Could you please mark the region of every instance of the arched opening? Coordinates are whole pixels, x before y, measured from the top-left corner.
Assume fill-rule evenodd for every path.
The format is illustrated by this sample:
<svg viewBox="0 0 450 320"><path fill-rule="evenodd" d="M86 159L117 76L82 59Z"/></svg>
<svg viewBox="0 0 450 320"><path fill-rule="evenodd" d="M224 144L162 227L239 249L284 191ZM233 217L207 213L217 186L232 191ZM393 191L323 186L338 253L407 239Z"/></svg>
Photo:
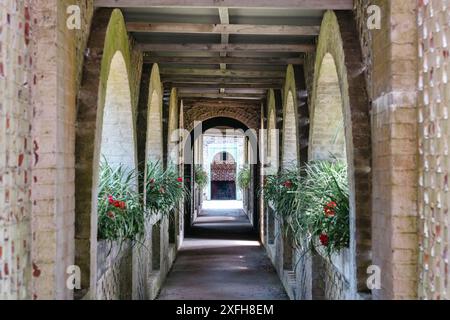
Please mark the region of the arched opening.
<svg viewBox="0 0 450 320"><path fill-rule="evenodd" d="M330 53L326 53L321 63L316 84L316 93L313 108L310 137L309 156L309 161L324 161L332 163L341 163L347 168L346 137L344 123L344 107L340 84L335 60ZM313 299L328 299L331 294L328 290L334 280L328 277L322 275L327 272L326 256L319 245L317 252L312 258L312 295ZM352 276L350 267L352 263L351 252L349 248L344 248L331 256L331 264L342 276L340 285L348 288ZM350 222L349 220L347 228L350 229ZM346 184L348 187L348 180Z"/></svg>
<svg viewBox="0 0 450 320"><path fill-rule="evenodd" d="M236 192L237 190L236 185L237 163L234 157L229 152L223 151L216 154L213 159L211 163L210 168L211 200L236 200L237 196Z"/></svg>
<svg viewBox="0 0 450 320"><path fill-rule="evenodd" d="M75 298L112 299L128 299L132 296L131 284L132 272L130 246L115 246L117 231L105 233L105 221L114 221L115 215L108 209L110 195L113 202L113 194L102 194L110 184L103 183L105 168L102 164L106 160L112 169L122 165L123 171L136 170L136 152L134 131L133 96L135 92L130 83L130 52L127 32L121 10L101 10L94 16L98 18L97 27L89 39L88 46L93 52L102 52L100 64L98 55L86 55L83 66L83 78L78 95L75 153L75 199L75 264L81 268L81 289L75 291ZM129 191L137 189L137 181L133 177L122 183L113 184ZM123 276L113 290L105 290L105 284L111 281L117 272L121 272ZM120 173L112 176L117 182L122 180ZM126 199L114 199L116 204L124 204Z"/></svg>
<svg viewBox="0 0 450 320"><path fill-rule="evenodd" d="M164 143L167 143L167 166L176 168L179 177L183 177L182 167L180 161L180 147L179 143L182 137L181 129L179 131L180 121L180 104L178 100L178 93L176 88L171 88L168 112L168 122L166 135L167 139ZM182 204L183 200L174 207L169 215L169 246L176 248L180 242L179 233L180 217L182 214L183 206Z"/></svg>
<svg viewBox="0 0 450 320"><path fill-rule="evenodd" d="M111 211L105 214L104 210L111 210L112 206L105 207L105 198L110 197L116 201L127 201L126 190L137 191L138 185L136 174L135 130L133 116L128 75L125 61L121 52L117 51L113 56L106 85L105 105L103 111L103 121L101 131L100 158L98 184L98 205L97 209L98 215L98 245L97 252L98 258L97 279L97 298L132 299L132 282L128 280L132 278L132 266L131 243L108 233L112 232L110 221L117 219L116 212ZM121 278L115 291L106 291L104 284L111 280L105 272L105 266L116 264L120 265Z"/></svg>
<svg viewBox="0 0 450 320"><path fill-rule="evenodd" d="M286 99L284 102L283 122L282 141L282 170L291 170L297 168L299 163L298 142L298 134L297 119L296 104L292 90L295 90L295 86L290 88L289 87ZM283 243L282 247L283 249L283 268L288 271L293 271L294 267L294 246L293 235L290 228L285 228L283 225L283 237L282 235ZM280 221L281 224L285 224L287 221Z"/></svg>
<svg viewBox="0 0 450 320"><path fill-rule="evenodd" d="M268 144L267 153L268 163L265 170L265 175L275 175L278 173L279 165L279 132L277 128L275 108L275 103L272 90L272 95L269 96L269 111L267 137L267 146ZM276 221L275 212L273 206L269 203L267 206L267 243L272 246L275 244L276 232Z"/></svg>
<svg viewBox="0 0 450 320"><path fill-rule="evenodd" d="M158 167L163 168L163 154L164 150L163 143L162 104L162 96L159 72L159 68L156 64L152 66L147 108L147 127L145 151L145 160L146 162L144 184L144 195L145 203L147 203L147 180L154 178L148 176L149 166L154 168ZM156 281L159 277L164 257L160 253L165 251L165 244L163 236L168 234L168 217L161 216L160 212L151 212L152 218L147 223L146 229L151 236L151 272L150 279Z"/></svg>
<svg viewBox="0 0 450 320"><path fill-rule="evenodd" d="M337 159L345 162L347 161L345 139L343 104L338 76L334 59L330 53L327 53L323 59L317 84L317 93L312 121L313 127L310 138L311 140L309 156L310 160L333 160Z"/></svg>
<svg viewBox="0 0 450 320"><path fill-rule="evenodd" d="M308 156L309 160L339 161L345 165L347 176L342 180L348 182L348 225L349 248L341 251L330 259L321 259L323 268L334 268L333 277L322 277L327 271L318 272L318 277L329 287L334 282L347 297L354 298L369 292L366 281L368 267L372 264L371 241L372 224L371 189L371 138L369 100L366 89L361 84L364 80L364 75L361 71L363 60L357 44L356 31L348 32L354 28L347 15L328 10L324 16L318 43L314 74L314 81L312 89L310 134ZM337 299L336 293L322 290L326 299ZM342 30L346 30L345 40L343 36Z"/></svg>
<svg viewBox="0 0 450 320"><path fill-rule="evenodd" d="M162 107L162 98L159 93L155 89L152 93L149 100L148 110L147 127L146 149L147 161L155 162L162 161L163 154L162 119L161 109Z"/></svg>
<svg viewBox="0 0 450 320"><path fill-rule="evenodd" d="M100 149L101 161L106 160L113 168L122 165L129 169L135 169L136 165L135 140L134 132L133 117L128 77L125 62L121 51L116 51L111 62L110 71L107 82L105 105L103 113L103 118L102 135Z"/></svg>
<svg viewBox="0 0 450 320"><path fill-rule="evenodd" d="M185 179L190 181L189 186L192 197L191 204L191 210L186 210L185 221L186 229L189 229L195 222L199 214L202 210L202 199L205 199L205 206L216 205L218 203L210 203L211 197L211 187L210 183L211 179L211 165L215 156L222 151L228 152L232 155L236 162L235 180L241 164L244 165L244 144L246 136L249 142L249 152L253 154L251 159L257 159L257 136L254 130L250 130L245 124L233 118L221 117L216 117L195 124L189 136L185 138L183 151L185 167ZM242 191L236 190L236 201L232 201L224 204L237 210L242 207L241 196L242 198ZM204 173L206 183L199 187L199 183L196 182L199 169ZM252 225L256 226L255 221L256 217L248 212ZM254 165L250 163L249 168ZM223 146L228 144L228 148Z"/></svg>
<svg viewBox="0 0 450 320"><path fill-rule="evenodd" d="M299 157L298 156L298 147L297 120L297 114L295 111L295 103L292 91L289 90L286 102L283 119L283 139L282 162L282 167L286 168L294 166L298 166Z"/></svg>

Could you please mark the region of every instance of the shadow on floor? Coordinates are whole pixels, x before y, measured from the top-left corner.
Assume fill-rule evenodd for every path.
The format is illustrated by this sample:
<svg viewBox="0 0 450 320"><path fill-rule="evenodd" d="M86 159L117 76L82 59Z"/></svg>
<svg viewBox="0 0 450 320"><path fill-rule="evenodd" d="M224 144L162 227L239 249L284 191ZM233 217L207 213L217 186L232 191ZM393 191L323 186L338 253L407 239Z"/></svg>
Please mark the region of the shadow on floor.
<svg viewBox="0 0 450 320"><path fill-rule="evenodd" d="M189 235L185 240L175 263L164 284L159 297L160 300L284 300L288 298L280 281L268 257L258 241L257 234L253 229L246 215L239 209L233 209L219 210L209 209L203 211L196 221Z"/></svg>

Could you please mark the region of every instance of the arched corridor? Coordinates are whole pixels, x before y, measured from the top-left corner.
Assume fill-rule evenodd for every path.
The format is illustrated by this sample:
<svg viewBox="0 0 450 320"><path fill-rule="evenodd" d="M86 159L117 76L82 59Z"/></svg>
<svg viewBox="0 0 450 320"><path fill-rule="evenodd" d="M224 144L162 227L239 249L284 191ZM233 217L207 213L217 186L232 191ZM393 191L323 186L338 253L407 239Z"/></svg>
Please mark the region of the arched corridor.
<svg viewBox="0 0 450 320"><path fill-rule="evenodd" d="M237 209L232 205L225 209L203 209L193 224L192 229L179 251L177 259L162 288L158 299L165 300L209 300L213 299L224 300L283 300L288 298L274 268L271 264L258 240L257 234L242 209ZM227 207L227 203L221 203L221 207Z"/></svg>
<svg viewBox="0 0 450 320"><path fill-rule="evenodd" d="M449 241L448 136L450 18L447 1L280 0L276 1L217 0L34 0L1 0L0 10L0 299L63 300L346 300L449 299Z"/></svg>

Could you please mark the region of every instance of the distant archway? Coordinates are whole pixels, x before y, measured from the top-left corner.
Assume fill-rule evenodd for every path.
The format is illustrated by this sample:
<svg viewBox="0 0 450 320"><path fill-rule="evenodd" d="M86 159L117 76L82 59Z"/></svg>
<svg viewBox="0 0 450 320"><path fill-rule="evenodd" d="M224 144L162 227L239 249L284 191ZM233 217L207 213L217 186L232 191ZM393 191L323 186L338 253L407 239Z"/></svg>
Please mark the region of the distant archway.
<svg viewBox="0 0 450 320"><path fill-rule="evenodd" d="M220 152L215 155L211 164L211 171L210 175L211 179L211 200L236 200L236 161L232 155L228 152Z"/></svg>

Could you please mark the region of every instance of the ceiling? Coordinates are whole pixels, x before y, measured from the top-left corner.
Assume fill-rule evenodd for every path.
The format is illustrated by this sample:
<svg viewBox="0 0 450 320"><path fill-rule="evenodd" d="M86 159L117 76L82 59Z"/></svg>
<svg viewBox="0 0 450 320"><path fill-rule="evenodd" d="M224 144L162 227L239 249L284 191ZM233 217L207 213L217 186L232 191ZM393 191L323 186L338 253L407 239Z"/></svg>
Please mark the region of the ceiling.
<svg viewBox="0 0 450 320"><path fill-rule="evenodd" d="M144 54L145 63L158 63L165 88L178 87L180 97L186 100L199 99L232 99L258 101L265 99L267 88L281 88L287 64L299 65L303 63L304 53L314 51L316 39L320 30L320 23L326 8L333 9L352 9L352 0L274 0L270 1L228 0L167 0L163 1L147 0L95 0L96 7L120 7L126 20L128 31L135 38Z"/></svg>

